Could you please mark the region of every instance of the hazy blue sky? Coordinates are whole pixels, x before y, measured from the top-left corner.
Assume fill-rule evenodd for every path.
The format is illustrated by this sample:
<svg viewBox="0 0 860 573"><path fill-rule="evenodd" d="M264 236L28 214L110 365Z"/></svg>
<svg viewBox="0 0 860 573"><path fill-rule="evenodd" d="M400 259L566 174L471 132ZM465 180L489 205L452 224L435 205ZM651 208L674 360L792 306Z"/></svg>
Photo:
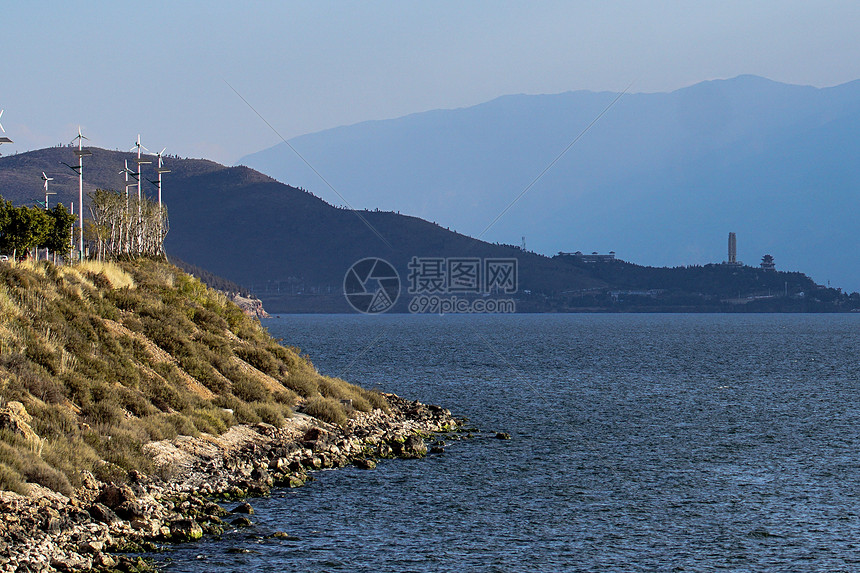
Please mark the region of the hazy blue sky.
<svg viewBox="0 0 860 573"><path fill-rule="evenodd" d="M9 153L69 142L80 124L93 145L110 148L130 148L139 132L146 147L186 156L206 157L227 163L280 141L225 84L230 82L285 138L364 120L389 118L429 109L469 106L509 93L551 93L582 89L619 91L634 80L633 91L667 91L709 79L755 74L790 83L829 86L860 78L860 2L840 1L592 2L279 2L275 3L213 2L6 2L0 10L0 33L4 39L0 59L0 108L5 108L2 123L15 144L2 146L0 152Z"/></svg>

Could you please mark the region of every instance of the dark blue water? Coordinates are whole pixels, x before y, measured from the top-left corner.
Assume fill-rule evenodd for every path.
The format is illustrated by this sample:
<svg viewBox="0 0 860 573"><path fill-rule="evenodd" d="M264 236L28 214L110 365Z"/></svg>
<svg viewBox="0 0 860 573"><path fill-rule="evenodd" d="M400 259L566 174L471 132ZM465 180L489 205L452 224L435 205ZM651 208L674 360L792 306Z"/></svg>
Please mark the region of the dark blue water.
<svg viewBox="0 0 860 573"><path fill-rule="evenodd" d="M449 443L445 454L418 461L385 461L374 471L347 469L323 472L304 488L276 492L271 498L254 500L256 526L175 550L166 571L618 571L860 571L860 315L602 315L394 316L290 316L265 322L272 335L309 353L321 372L448 407L487 432L474 440ZM266 538L276 530L298 536L298 542ZM491 438L499 430L513 434L510 442Z"/></svg>

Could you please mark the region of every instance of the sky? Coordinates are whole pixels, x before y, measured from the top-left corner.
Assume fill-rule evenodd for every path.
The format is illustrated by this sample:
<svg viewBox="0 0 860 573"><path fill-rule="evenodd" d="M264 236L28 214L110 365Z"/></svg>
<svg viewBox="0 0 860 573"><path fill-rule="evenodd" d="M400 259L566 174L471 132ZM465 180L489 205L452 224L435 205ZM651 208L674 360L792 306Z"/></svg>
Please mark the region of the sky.
<svg viewBox="0 0 860 573"><path fill-rule="evenodd" d="M3 155L70 142L80 126L92 145L112 149L131 149L139 132L144 146L184 157L204 157L226 164L295 136L362 121L392 118L431 109L466 107L511 93L557 93L572 90L621 91L633 82L631 92L669 91L705 80L753 74L784 82L825 87L860 79L860 3L853 1L687 1L371 2L207 2L6 2L0 10L0 106L5 112L0 120L14 143L0 146Z"/></svg>

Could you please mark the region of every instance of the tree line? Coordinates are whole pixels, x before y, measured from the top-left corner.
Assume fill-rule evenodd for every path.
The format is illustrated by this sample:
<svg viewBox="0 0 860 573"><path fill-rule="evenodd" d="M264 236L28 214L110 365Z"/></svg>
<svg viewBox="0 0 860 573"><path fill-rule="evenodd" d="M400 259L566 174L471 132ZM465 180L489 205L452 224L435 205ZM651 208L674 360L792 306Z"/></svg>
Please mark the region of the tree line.
<svg viewBox="0 0 860 573"><path fill-rule="evenodd" d="M71 249L72 230L75 218L61 203L48 210L43 208L23 206L15 207L11 202L0 198L0 251L15 256L21 256L33 249L47 249L54 254L67 255Z"/></svg>
<svg viewBox="0 0 860 573"><path fill-rule="evenodd" d="M96 247L96 255L100 260L144 256L158 256L164 254L163 243L168 230L168 221L166 208L144 196L139 199L127 193L123 194L112 190L98 189L93 193L89 194L91 219L87 227L87 237Z"/></svg>

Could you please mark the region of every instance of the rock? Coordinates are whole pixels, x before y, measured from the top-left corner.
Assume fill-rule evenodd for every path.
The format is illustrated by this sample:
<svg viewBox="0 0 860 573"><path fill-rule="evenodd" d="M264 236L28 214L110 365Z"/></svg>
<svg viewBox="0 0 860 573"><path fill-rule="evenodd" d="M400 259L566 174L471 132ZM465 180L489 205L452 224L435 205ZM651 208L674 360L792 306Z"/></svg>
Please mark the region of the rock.
<svg viewBox="0 0 860 573"><path fill-rule="evenodd" d="M390 445L384 442L377 445L377 455L382 458L386 458L393 457L394 451Z"/></svg>
<svg viewBox="0 0 860 573"><path fill-rule="evenodd" d="M55 534L60 532L62 528L62 524L61 520L57 517L48 516L43 520L41 529L47 533Z"/></svg>
<svg viewBox="0 0 860 573"><path fill-rule="evenodd" d="M145 535L150 536L156 536L160 533L161 527L161 523L159 520L149 519L142 517L135 517L130 520L130 524L133 530L140 532Z"/></svg>
<svg viewBox="0 0 860 573"><path fill-rule="evenodd" d="M253 469L250 476L252 480L259 482L267 482L269 479L269 474L267 470L262 466L258 466Z"/></svg>
<svg viewBox="0 0 860 573"><path fill-rule="evenodd" d="M197 540L201 538L203 534L202 528L195 520L189 519L180 519L170 523L170 532L171 540L177 542L188 542Z"/></svg>
<svg viewBox="0 0 860 573"><path fill-rule="evenodd" d="M212 516L222 516L228 513L225 509L216 503L212 502L207 502L204 506L204 510L207 515Z"/></svg>
<svg viewBox="0 0 860 573"><path fill-rule="evenodd" d="M307 431L301 441L308 442L315 442L324 441L328 439L329 433L321 428L317 427L312 427Z"/></svg>
<svg viewBox="0 0 860 573"><path fill-rule="evenodd" d="M109 555L104 553L97 553L93 558L93 564L101 567L105 569L112 569L116 567L117 563L116 559Z"/></svg>
<svg viewBox="0 0 860 573"><path fill-rule="evenodd" d="M444 448L440 446L433 446L429 451L429 453L434 454L441 454L445 452Z"/></svg>
<svg viewBox="0 0 860 573"><path fill-rule="evenodd" d="M120 518L108 507L101 503L94 503L88 510L91 517L95 520L109 525L116 522L120 521Z"/></svg>
<svg viewBox="0 0 860 573"><path fill-rule="evenodd" d="M495 436L496 439L505 440L509 440L511 439L511 435L509 433L501 432L497 432Z"/></svg>
<svg viewBox="0 0 860 573"><path fill-rule="evenodd" d="M117 486L113 484L107 484L102 490L94 502L103 504L108 507L115 510L120 506L129 502L137 502L136 497L131 489L127 486Z"/></svg>
<svg viewBox="0 0 860 573"><path fill-rule="evenodd" d="M74 572L91 569L92 560L78 555L73 554L62 558L57 557L52 558L50 562L51 566L60 571Z"/></svg>
<svg viewBox="0 0 860 573"><path fill-rule="evenodd" d="M282 531L278 531L269 536L270 538L281 539L289 541L299 541L300 539L299 537L293 536L287 533Z"/></svg>
<svg viewBox="0 0 860 573"><path fill-rule="evenodd" d="M254 524L249 518L245 517L238 517L230 522L232 526L239 527L248 527Z"/></svg>
<svg viewBox="0 0 860 573"><path fill-rule="evenodd" d="M237 514L245 514L250 515L254 514L253 507L248 503L243 503L236 506L230 513Z"/></svg>
<svg viewBox="0 0 860 573"><path fill-rule="evenodd" d="M94 540L91 540L82 542L78 549L80 553L87 553L96 554L102 552L104 549L104 544L102 541Z"/></svg>
<svg viewBox="0 0 860 573"><path fill-rule="evenodd" d="M358 458L353 462L356 467L360 469L364 469L368 470L376 468L376 464L373 460L364 458Z"/></svg>
<svg viewBox="0 0 860 573"><path fill-rule="evenodd" d="M427 448L422 437L413 434L407 437L405 441L400 446L400 456L407 458L420 458L427 454Z"/></svg>
<svg viewBox="0 0 860 573"><path fill-rule="evenodd" d="M130 520L144 516L144 511L141 505L135 501L127 501L122 503L114 509L115 513L121 518L125 520Z"/></svg>
<svg viewBox="0 0 860 573"><path fill-rule="evenodd" d="M270 315L264 310L262 302L258 299L254 298L243 297L237 293L233 295L232 300L247 316L255 317L259 319L266 318L270 318Z"/></svg>
<svg viewBox="0 0 860 573"><path fill-rule="evenodd" d="M0 409L0 429L6 429L13 433L21 436L29 442L37 443L41 440L29 424L31 418L22 403L15 401L10 401L4 408Z"/></svg>
<svg viewBox="0 0 860 573"><path fill-rule="evenodd" d="M272 437L276 436L278 432L278 428L273 425L264 422L260 422L253 426L255 430L260 434L265 436Z"/></svg>

